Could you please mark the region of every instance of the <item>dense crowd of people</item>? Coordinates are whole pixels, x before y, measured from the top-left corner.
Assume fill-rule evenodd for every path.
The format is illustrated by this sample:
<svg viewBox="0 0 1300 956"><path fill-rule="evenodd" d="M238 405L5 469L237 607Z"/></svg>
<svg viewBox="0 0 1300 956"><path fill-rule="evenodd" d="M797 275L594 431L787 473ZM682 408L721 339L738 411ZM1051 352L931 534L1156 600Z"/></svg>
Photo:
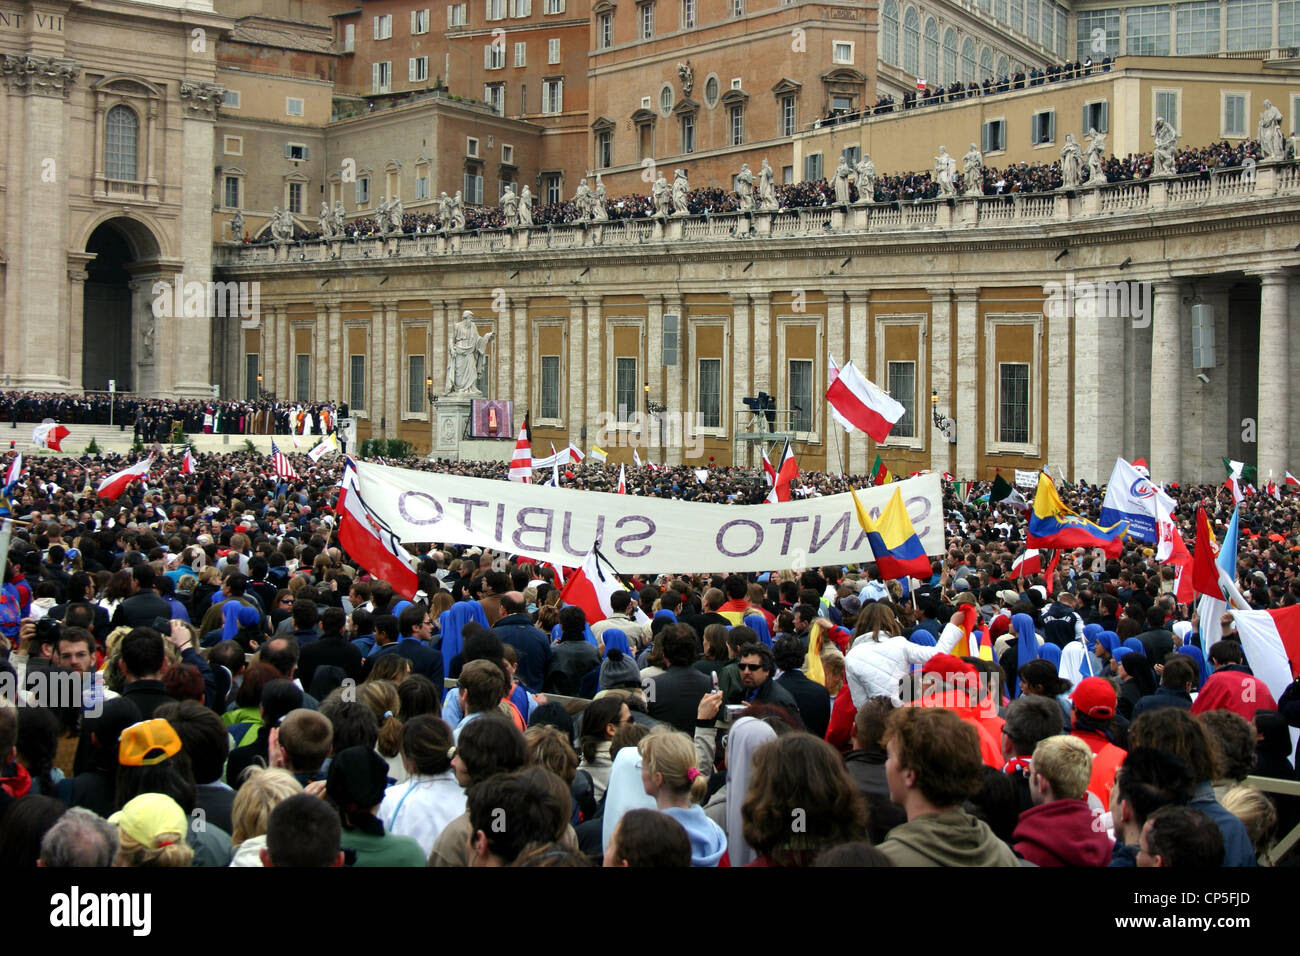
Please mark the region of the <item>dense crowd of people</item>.
<svg viewBox="0 0 1300 956"><path fill-rule="evenodd" d="M1300 682L1276 699L1252 674L1230 616L1205 634L1149 545L1130 539L1118 559L1081 549L1063 552L1051 578L1011 576L1026 530L1020 511L945 485L946 552L910 594L871 564L703 576L684 566L629 580L600 620L563 601L554 567L443 541L410 544L419 590L405 597L358 566L340 546L336 497L341 461L298 459L299 482L279 480L264 455L201 456L192 475L168 458L116 503L94 498L96 481L125 463L115 456L34 459L8 498L15 521L0 600L0 866L588 866L970 866L1246 866L1269 862L1273 843L1300 819L1297 800L1243 784L1247 776L1296 779L1289 727L1300 724ZM1300 603L1300 510L1294 497L1255 496L1242 505L1238 582L1255 608ZM688 468L630 469L629 493L750 504L761 494L762 478L743 469L709 468L703 482ZM1233 505L1219 486L1171 487L1187 540L1198 504L1222 527ZM562 478L567 487L609 490L616 470L587 460ZM409 462L407 466L505 480L506 463ZM1059 489L1067 504L1095 518L1104 489L1081 483ZM805 473L801 494L829 494L869 479ZM970 619L986 632L993 654L962 654Z"/></svg>

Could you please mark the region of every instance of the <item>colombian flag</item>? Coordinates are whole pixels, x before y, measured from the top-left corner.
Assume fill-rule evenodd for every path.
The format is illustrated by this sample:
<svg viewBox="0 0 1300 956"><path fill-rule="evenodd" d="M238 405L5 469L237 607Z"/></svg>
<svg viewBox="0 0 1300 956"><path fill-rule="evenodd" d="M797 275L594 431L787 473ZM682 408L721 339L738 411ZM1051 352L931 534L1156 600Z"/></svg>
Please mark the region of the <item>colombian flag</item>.
<svg viewBox="0 0 1300 956"><path fill-rule="evenodd" d="M1083 547L1101 547L1108 557L1116 557L1122 552L1124 535L1128 527L1128 521L1122 521L1108 527L1104 527L1087 520L1066 507L1048 476L1040 473L1038 487L1029 517L1026 544L1027 548L1052 549Z"/></svg>
<svg viewBox="0 0 1300 956"><path fill-rule="evenodd" d="M907 514L900 490L896 489L878 522L873 522L853 491L853 496L858 519L867 537L882 577L887 580L910 577L928 581L933 573L930 561Z"/></svg>

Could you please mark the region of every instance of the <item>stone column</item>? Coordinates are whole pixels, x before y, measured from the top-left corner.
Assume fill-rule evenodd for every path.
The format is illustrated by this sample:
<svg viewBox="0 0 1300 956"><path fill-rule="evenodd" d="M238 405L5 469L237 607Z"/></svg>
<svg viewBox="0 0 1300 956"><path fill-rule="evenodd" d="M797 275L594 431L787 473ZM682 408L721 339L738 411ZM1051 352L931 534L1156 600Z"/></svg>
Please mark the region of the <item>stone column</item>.
<svg viewBox="0 0 1300 956"><path fill-rule="evenodd" d="M281 380L277 374L278 368L279 336L278 325L273 306L262 307L259 319L261 331L262 354L259 360L259 367L263 377L262 388L266 391L275 394L278 400L283 398L280 384Z"/></svg>
<svg viewBox="0 0 1300 956"><path fill-rule="evenodd" d="M1271 474L1275 482L1282 483L1289 464L1289 391L1292 386L1290 379L1288 275L1280 269L1261 274L1261 299L1259 325L1259 371L1257 395L1257 450L1258 487L1262 488Z"/></svg>
<svg viewBox="0 0 1300 956"><path fill-rule="evenodd" d="M383 381L388 374L389 362L386 353L386 315L384 302L375 301L371 303L372 317L369 339L370 361L370 379L367 405L370 421L370 436L376 438L387 437L387 423L385 419Z"/></svg>
<svg viewBox="0 0 1300 956"><path fill-rule="evenodd" d="M564 418L570 441L580 435L580 430L586 420L584 381L590 372L587 362L587 349L583 324L583 298L570 296L569 301L569 319L566 325L566 333L568 340L568 407Z"/></svg>
<svg viewBox="0 0 1300 956"><path fill-rule="evenodd" d="M842 366L847 361L846 350L847 324L846 294L839 290L831 290L827 295L826 338L828 356L834 360L837 366ZM842 470L846 473L850 473L848 447L849 435L830 413L829 406L823 402L825 413L827 471L833 473Z"/></svg>
<svg viewBox="0 0 1300 956"><path fill-rule="evenodd" d="M528 320L527 298L519 295L512 303L512 341L514 345L512 352L513 369L511 374L513 382L511 393L516 409L529 404L531 400L532 388L528 368L528 357L533 354L531 330ZM533 374L540 376L540 370L535 370Z"/></svg>
<svg viewBox="0 0 1300 956"><path fill-rule="evenodd" d="M88 275L84 267L94 259L92 255L84 253L68 253L68 290L69 322L67 328L67 348L64 354L63 373L74 390L83 386L84 304L84 285Z"/></svg>
<svg viewBox="0 0 1300 956"><path fill-rule="evenodd" d="M328 301L320 301L316 308L316 321L313 329L312 388L312 401L324 401L329 400L333 375L332 366L341 365L345 360L332 345L330 338L330 307Z"/></svg>
<svg viewBox="0 0 1300 956"><path fill-rule="evenodd" d="M662 321L664 313L671 310L662 295L648 295L647 300L646 346L646 372L642 377L644 382L650 382L653 391L664 396L663 404L667 405L667 395L662 392L665 373L662 363ZM658 463L662 450L659 445L659 432L655 424L647 420L640 439L646 444L646 457ZM631 411L640 413L645 421L645 391L638 389L639 408ZM609 362L609 374L614 375L614 362ZM679 314L679 340L681 323ZM617 416L617 406L612 411Z"/></svg>
<svg viewBox="0 0 1300 956"><path fill-rule="evenodd" d="M379 383L379 391L382 396L384 416L387 420L388 433L396 438L400 422L400 396L403 371L401 367L403 362L402 349L399 337L400 331L399 311L397 301L385 302L385 374Z"/></svg>
<svg viewBox="0 0 1300 956"><path fill-rule="evenodd" d="M1071 439L1070 414L1073 392L1070 387L1071 353L1074 344L1070 332L1072 320L1066 310L1060 310L1061 314L1048 315L1045 320L1045 339L1047 343L1046 365L1043 386L1048 397L1046 417L1046 440L1040 448L1045 463L1050 465L1051 474L1057 480L1074 481L1073 463L1069 453ZM1067 474L1060 474L1063 468Z"/></svg>
<svg viewBox="0 0 1300 956"><path fill-rule="evenodd" d="M1148 462L1153 480L1162 484L1181 480L1181 393L1185 362L1181 347L1181 316L1180 285L1175 281L1163 280L1155 283L1152 334L1150 384L1150 421Z"/></svg>
<svg viewBox="0 0 1300 956"><path fill-rule="evenodd" d="M655 439L660 445L660 457L655 463L665 462L670 465L681 465L683 460L684 427L679 429L670 427L667 423L668 416L678 415L681 422L685 423L685 411L692 404L684 393L683 384L686 380L683 367L686 359L688 338L687 331L687 309L682 299L675 296L665 297L664 313L678 315L677 360L673 366L663 366L662 402L669 409L655 424ZM651 363L647 379L651 382L653 395L655 378L660 374L656 366ZM660 337L659 346L663 343Z"/></svg>
<svg viewBox="0 0 1300 956"><path fill-rule="evenodd" d="M955 324L956 354L956 372L955 397L951 414L957 423L957 443L954 476L962 480L977 479L978 428L981 412L977 385L978 377L978 289L956 290L956 320Z"/></svg>
<svg viewBox="0 0 1300 956"><path fill-rule="evenodd" d="M448 304L442 300L436 298L430 300L432 312L432 325L429 376L433 378L434 384L433 389L436 394L446 393L446 374L448 338Z"/></svg>
<svg viewBox="0 0 1300 956"><path fill-rule="evenodd" d="M777 377L772 369L771 357L772 353L770 320L771 310L770 292L763 290L751 298L752 307L754 355L753 389L767 391L771 395L776 395Z"/></svg>
<svg viewBox="0 0 1300 956"><path fill-rule="evenodd" d="M495 394L487 397L503 400L509 400L513 398L516 386L523 388L525 382L521 379L516 381L513 370L513 360L515 351L513 330L512 315L509 299L504 292L500 292L498 297L494 296L494 309L496 320L495 356L497 369Z"/></svg>
<svg viewBox="0 0 1300 956"><path fill-rule="evenodd" d="M1116 458L1124 456L1124 428L1127 415L1123 397L1124 384L1117 373L1125 367L1125 324L1140 321L1116 314L1107 306L1095 309L1085 306L1083 313L1075 315L1071 351L1074 386L1070 393L1075 415L1073 429L1074 443L1070 479L1098 483L1107 481ZM1058 383L1049 383L1050 401L1054 402L1063 394Z"/></svg>
<svg viewBox="0 0 1300 956"><path fill-rule="evenodd" d="M583 375L586 384L585 393L585 404L586 412L583 419L570 428L570 440L576 445L581 445L581 430L584 426L591 435L597 426L594 420L596 411L601 408L601 377L597 372L600 365L599 356L600 345L604 333L603 300L599 297L587 297L585 301L586 307L585 338L586 344L586 359Z"/></svg>
<svg viewBox="0 0 1300 956"><path fill-rule="evenodd" d="M723 422L726 433L731 439L733 450L737 447L735 442L738 419L748 425L746 417L738 416L737 411L747 410L741 399L755 395L751 388L751 355L752 337L750 331L750 314L749 295L742 293L732 293L731 353L731 374L730 401L723 400ZM732 461L737 465L745 463Z"/></svg>
<svg viewBox="0 0 1300 956"><path fill-rule="evenodd" d="M348 365L350 361L342 325L340 299L331 299L328 304L328 388L322 398L326 401L342 402L348 398Z"/></svg>
<svg viewBox="0 0 1300 956"><path fill-rule="evenodd" d="M276 352L275 390L278 399L288 404L294 397L291 381L291 364L294 360L292 334L287 305L282 304L275 307L273 319L275 332Z"/></svg>
<svg viewBox="0 0 1300 956"><path fill-rule="evenodd" d="M853 290L849 295L847 340L848 344L848 358L866 377L870 378L869 345L872 335L869 319L869 290ZM869 467L867 435L856 430L849 436L848 451L848 468L851 475L864 475Z"/></svg>
<svg viewBox="0 0 1300 956"><path fill-rule="evenodd" d="M939 412L961 423L953 408L950 349L953 337L952 324L952 305L950 292L947 288L928 289L931 300L930 348L929 357L930 388L938 393ZM930 390L925 389L922 372L919 368L916 380L915 411L916 426L927 435L930 452L930 470L940 474L949 470L950 444L939 429L935 427L929 409Z"/></svg>

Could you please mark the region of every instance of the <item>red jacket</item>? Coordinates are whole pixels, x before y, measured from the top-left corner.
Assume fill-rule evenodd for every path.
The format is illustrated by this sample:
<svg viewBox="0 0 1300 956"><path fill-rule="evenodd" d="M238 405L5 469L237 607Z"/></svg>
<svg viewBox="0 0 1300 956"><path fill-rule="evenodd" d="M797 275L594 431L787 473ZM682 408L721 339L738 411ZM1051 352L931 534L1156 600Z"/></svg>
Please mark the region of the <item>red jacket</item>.
<svg viewBox="0 0 1300 956"><path fill-rule="evenodd" d="M1127 751L1113 744L1103 736L1096 732L1076 729L1070 734L1088 744L1094 755L1091 775L1087 789L1106 807L1110 807L1110 795L1113 787L1115 774L1127 755Z"/></svg>
<svg viewBox="0 0 1300 956"><path fill-rule="evenodd" d="M1035 806L1022 812L1012 838L1012 848L1019 856L1040 867L1104 867L1109 865L1113 847L1106 831L1094 826L1094 816L1086 801L1081 799L1061 799Z"/></svg>
<svg viewBox="0 0 1300 956"><path fill-rule="evenodd" d="M825 740L842 753L845 753L852 749L851 737L854 727L856 709L853 704L847 680L845 680L833 703L831 714L826 733Z"/></svg>
<svg viewBox="0 0 1300 956"><path fill-rule="evenodd" d="M1258 709L1277 710L1277 704L1266 685L1257 678L1242 671L1220 670L1211 675L1206 681L1191 706L1190 713L1194 715L1207 711L1221 709L1234 712L1251 722Z"/></svg>

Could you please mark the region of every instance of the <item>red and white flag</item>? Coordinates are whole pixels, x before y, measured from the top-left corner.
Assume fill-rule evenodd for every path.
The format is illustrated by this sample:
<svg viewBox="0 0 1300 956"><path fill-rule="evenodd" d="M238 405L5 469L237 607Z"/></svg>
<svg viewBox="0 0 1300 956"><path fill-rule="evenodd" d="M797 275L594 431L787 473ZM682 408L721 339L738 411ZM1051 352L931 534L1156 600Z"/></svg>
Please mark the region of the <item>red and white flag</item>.
<svg viewBox="0 0 1300 956"><path fill-rule="evenodd" d="M768 492L764 500L767 503L775 503L778 501L775 488L777 474L775 470L768 459L765 450L762 453L762 466L765 478L768 488Z"/></svg>
<svg viewBox="0 0 1300 956"><path fill-rule="evenodd" d="M1281 488L1270 478L1267 484L1267 493L1276 500L1281 501L1282 499Z"/></svg>
<svg viewBox="0 0 1300 956"><path fill-rule="evenodd" d="M793 483L799 476L799 470L787 439L780 464L776 470L773 491L777 501L791 501Z"/></svg>
<svg viewBox="0 0 1300 956"><path fill-rule="evenodd" d="M905 413L905 407L871 383L849 361L839 372L828 388L826 397L832 408L834 417L844 426L846 431L861 430L878 443L886 441L893 426Z"/></svg>
<svg viewBox="0 0 1300 956"><path fill-rule="evenodd" d="M180 470L181 474L186 475L194 474L196 471L196 463L190 447L186 445L182 466Z"/></svg>
<svg viewBox="0 0 1300 956"><path fill-rule="evenodd" d="M1040 552L1036 549L1026 549L1012 562L1012 577L1021 578L1027 575L1038 574L1042 572L1042 560Z"/></svg>
<svg viewBox="0 0 1300 956"><path fill-rule="evenodd" d="M61 441L68 436L69 430L64 426L50 420L36 426L33 431L32 440L35 445L57 451L61 451Z"/></svg>
<svg viewBox="0 0 1300 956"><path fill-rule="evenodd" d="M1232 616L1246 656L1254 676L1263 682L1275 699L1279 699L1296 677L1300 675L1300 604L1288 607L1265 610L1232 610Z"/></svg>
<svg viewBox="0 0 1300 956"><path fill-rule="evenodd" d="M1228 477L1225 483L1232 496L1235 505L1239 505L1243 501L1245 496L1242 490L1238 477L1234 475Z"/></svg>
<svg viewBox="0 0 1300 956"><path fill-rule="evenodd" d="M1175 598L1180 603L1189 604L1193 601L1195 594L1192 584L1192 576L1188 571L1192 563L1192 558L1178 529L1177 524L1167 503L1169 498L1165 494L1157 493L1155 500L1156 528L1158 537L1156 559L1159 563L1172 565L1176 568L1175 581Z"/></svg>
<svg viewBox="0 0 1300 956"><path fill-rule="evenodd" d="M625 466L620 463L620 469L617 487L617 493L627 495L625 475Z"/></svg>
<svg viewBox="0 0 1300 956"><path fill-rule="evenodd" d="M355 466L349 457L344 473L337 509L339 517L339 542L350 557L373 576L389 583L395 592L410 600L418 589L418 578L410 563L410 556L397 537L366 504L357 488Z"/></svg>
<svg viewBox="0 0 1300 956"><path fill-rule="evenodd" d="M855 425L839 412L833 402L830 407L832 417L837 421L846 432L853 432ZM828 355L828 395L830 387L834 385L840 374L840 370L832 357Z"/></svg>
<svg viewBox="0 0 1300 956"><path fill-rule="evenodd" d="M99 497L109 500L116 500L132 482L146 478L154 460L152 456L145 460L108 476L103 479L98 486L97 493Z"/></svg>
<svg viewBox="0 0 1300 956"><path fill-rule="evenodd" d="M522 423L510 464L509 477L510 481L525 483L532 483L532 458L528 419L527 413Z"/></svg>
<svg viewBox="0 0 1300 956"><path fill-rule="evenodd" d="M573 464L578 464L585 458L585 454L573 444L571 442L568 447L569 457Z"/></svg>
<svg viewBox="0 0 1300 956"><path fill-rule="evenodd" d="M7 470L4 482L4 487L8 488L18 481L23 471L23 457L20 451L15 457Z"/></svg>
<svg viewBox="0 0 1300 956"><path fill-rule="evenodd" d="M634 448L633 450L634 460L634 464L639 468L644 466L639 456L638 450Z"/></svg>
<svg viewBox="0 0 1300 956"><path fill-rule="evenodd" d="M1132 467L1143 477L1149 479L1150 477L1149 466L1144 458L1139 457L1131 462Z"/></svg>
<svg viewBox="0 0 1300 956"><path fill-rule="evenodd" d="M281 481L300 480L300 477L285 454L281 452L273 441L271 446L272 452L273 473Z"/></svg>
<svg viewBox="0 0 1300 956"><path fill-rule="evenodd" d="M1295 488L1300 488L1300 479L1298 479L1288 471L1285 474L1285 478L1284 485Z"/></svg>
<svg viewBox="0 0 1300 956"><path fill-rule="evenodd" d="M566 604L578 606L582 609L590 626L614 614L609 598L617 591L626 590L607 562L600 558L594 550L584 558L581 566L573 572L561 590L561 599ZM634 619L639 623L650 624L650 618L638 608Z"/></svg>

